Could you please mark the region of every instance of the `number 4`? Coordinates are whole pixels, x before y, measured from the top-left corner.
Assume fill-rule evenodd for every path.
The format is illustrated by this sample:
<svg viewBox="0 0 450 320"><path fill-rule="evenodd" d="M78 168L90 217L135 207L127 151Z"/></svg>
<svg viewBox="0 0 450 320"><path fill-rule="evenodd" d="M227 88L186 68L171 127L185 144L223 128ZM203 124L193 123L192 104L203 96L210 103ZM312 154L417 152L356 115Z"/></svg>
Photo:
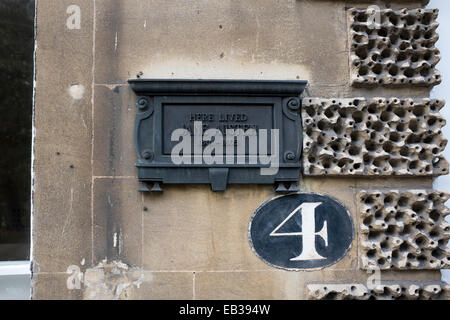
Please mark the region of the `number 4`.
<svg viewBox="0 0 450 320"><path fill-rule="evenodd" d="M303 241L303 249L300 255L289 260L292 261L324 260L326 258L317 253L315 243L315 237L320 236L325 241L325 245L328 246L328 242L327 221L324 221L323 228L318 232L315 231L315 209L323 204L321 201L316 203L303 203L290 213L283 222L276 227L270 234L271 237L290 236L301 236ZM301 218L302 232L278 233L278 230L297 213L301 211Z"/></svg>

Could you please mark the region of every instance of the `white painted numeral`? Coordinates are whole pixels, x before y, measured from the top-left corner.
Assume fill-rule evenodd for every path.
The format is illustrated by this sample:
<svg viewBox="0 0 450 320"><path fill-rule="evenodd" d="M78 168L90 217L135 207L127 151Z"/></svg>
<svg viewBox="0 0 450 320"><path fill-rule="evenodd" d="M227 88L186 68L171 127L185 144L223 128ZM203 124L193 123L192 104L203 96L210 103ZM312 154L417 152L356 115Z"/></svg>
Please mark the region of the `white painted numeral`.
<svg viewBox="0 0 450 320"><path fill-rule="evenodd" d="M301 236L303 241L303 249L300 255L289 260L292 261L322 260L327 259L316 252L315 237L320 236L325 241L325 245L328 246L328 240L327 221L324 221L323 228L318 232L315 231L315 209L323 204L321 201L316 203L303 203L290 213L283 222L276 227L270 234L271 237L294 236ZM300 232L278 233L278 230L290 220L295 215L301 211L301 219L302 231Z"/></svg>

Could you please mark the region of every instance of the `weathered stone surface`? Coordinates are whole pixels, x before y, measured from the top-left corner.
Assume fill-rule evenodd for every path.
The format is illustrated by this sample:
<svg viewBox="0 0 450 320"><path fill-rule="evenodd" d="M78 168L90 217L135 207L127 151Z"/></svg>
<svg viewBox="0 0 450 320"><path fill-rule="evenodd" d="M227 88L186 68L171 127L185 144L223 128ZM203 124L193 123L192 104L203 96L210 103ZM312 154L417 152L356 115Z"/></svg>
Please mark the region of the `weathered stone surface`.
<svg viewBox="0 0 450 320"><path fill-rule="evenodd" d="M92 105L92 93L91 86L93 78L92 70L93 58L92 50L93 2L85 1L65 1L39 0L37 5L36 90L34 112L34 154L33 209L33 264L35 271L48 272L65 272L69 265L77 265L84 259L89 265L92 255L91 179ZM83 14L82 26L81 30L71 30L66 27L67 7L72 4L78 4Z"/></svg>
<svg viewBox="0 0 450 320"><path fill-rule="evenodd" d="M147 209L144 213L143 224L143 268L152 271L189 271L212 270L267 270L272 268L259 259L252 250L248 241L248 228L251 216L261 203L273 196L272 186L244 186L236 185L230 186L226 192L211 192L210 186L206 185L197 186L187 185L185 186L166 186L163 194L145 194L144 199L144 204Z"/></svg>
<svg viewBox="0 0 450 320"><path fill-rule="evenodd" d="M195 282L195 287L196 299L203 300L203 299L214 300L255 300L286 299L301 299L302 297L304 284L302 275L303 273L279 271L261 271L259 272L204 272L196 273Z"/></svg>
<svg viewBox="0 0 450 320"><path fill-rule="evenodd" d="M33 213L33 267L34 271L51 272L65 272L70 265L77 265L84 259L90 264L92 253L92 243L91 190L90 161L71 154L71 148L57 140L54 145L44 140L35 143L40 146L35 161L36 178L34 196L35 201Z"/></svg>
<svg viewBox="0 0 450 320"><path fill-rule="evenodd" d="M124 83L140 74L141 78L170 78L285 79L304 79L316 84L347 84L349 80L346 13L344 1L294 1L274 2L270 0L250 0L244 1L220 0L179 2L136 0L97 0L96 5L96 84ZM333 73L329 72L328 64L333 65Z"/></svg>
<svg viewBox="0 0 450 320"><path fill-rule="evenodd" d="M82 291L69 289L67 285L67 280L69 275L65 273L40 273L34 275L32 281L32 300L82 300Z"/></svg>
<svg viewBox="0 0 450 320"><path fill-rule="evenodd" d="M360 283L342 284L311 284L307 286L309 293L309 299L320 300L374 300L447 300L450 292L450 286L439 282L430 284L418 283L388 283L376 285L372 288Z"/></svg>
<svg viewBox="0 0 450 320"><path fill-rule="evenodd" d="M135 163L137 162L136 154L134 149L133 140L136 96L128 86L110 86L96 85L94 97L94 114L93 161L93 175L97 177L102 176L128 176L134 177L136 173Z"/></svg>
<svg viewBox="0 0 450 320"><path fill-rule="evenodd" d="M428 176L448 174L448 163L441 155L448 141L443 137L441 129L446 122L438 112L445 105L443 100L420 99L378 98L330 99L304 98L302 111L304 138L303 163L305 175L380 175Z"/></svg>
<svg viewBox="0 0 450 320"><path fill-rule="evenodd" d="M351 80L354 85L397 85L401 86L410 85L432 86L441 83L441 73L434 68L440 59L440 54L435 45L439 37L436 31L438 24L436 20L438 15L438 9L424 9L420 8L410 10L406 9L398 10L386 9L379 11L371 9L353 9L349 10L350 26L350 46Z"/></svg>
<svg viewBox="0 0 450 320"><path fill-rule="evenodd" d="M411 177L384 176L375 177L369 176L354 178L356 182L357 190L358 191L370 189L379 189L386 188L387 185L390 188L400 189L411 188ZM414 177L414 187L417 189L433 189L433 177L429 176L424 176L422 177ZM356 198L357 192L355 192L354 197L355 201L359 202ZM355 215L359 216L358 208L355 211ZM320 179L318 176L316 179Z"/></svg>
<svg viewBox="0 0 450 320"><path fill-rule="evenodd" d="M361 191L359 195L360 207L360 224L361 239L360 252L363 269L435 269L448 268L450 264L450 250L446 247L450 236L450 224L446 222L445 218L450 212L445 203L450 197L448 193L430 190L411 190L405 191L393 190Z"/></svg>
<svg viewBox="0 0 450 320"><path fill-rule="evenodd" d="M325 283L340 281L345 283L358 282L364 283L369 275L367 272L356 269L355 270L349 269L331 270L327 268L322 270L310 271L299 271L295 272L276 269L268 270L243 271L241 270L195 272L195 298L200 300L205 299L212 300L217 299L221 300L240 299L246 300L269 299L284 299L295 300L308 298L307 284L316 282Z"/></svg>
<svg viewBox="0 0 450 320"><path fill-rule="evenodd" d="M117 179L105 178L96 178L94 181L94 190L93 229L94 233L93 248L93 256L95 264L99 263L105 259L109 261L118 260L133 266L140 266L142 262L142 214L143 210L142 195L138 192L139 184L137 180L133 178L121 178Z"/></svg>
<svg viewBox="0 0 450 320"><path fill-rule="evenodd" d="M109 263L105 260L93 268L87 269L84 275L83 300L127 300L135 298L135 291L147 278L144 272L139 268L129 266L120 261L113 261Z"/></svg>
<svg viewBox="0 0 450 320"><path fill-rule="evenodd" d="M151 299L152 300L190 300L194 298L194 272L156 272L144 271L144 277L145 281L137 288L135 298L145 300Z"/></svg>
<svg viewBox="0 0 450 320"><path fill-rule="evenodd" d="M185 300L193 298L194 290L193 291L194 275L192 272L152 272L144 270L138 267L132 267L120 261L114 261L108 262L104 260L94 267L87 269L84 275L83 286L83 299L88 300L123 300L146 299L160 300L165 299L181 299Z"/></svg>

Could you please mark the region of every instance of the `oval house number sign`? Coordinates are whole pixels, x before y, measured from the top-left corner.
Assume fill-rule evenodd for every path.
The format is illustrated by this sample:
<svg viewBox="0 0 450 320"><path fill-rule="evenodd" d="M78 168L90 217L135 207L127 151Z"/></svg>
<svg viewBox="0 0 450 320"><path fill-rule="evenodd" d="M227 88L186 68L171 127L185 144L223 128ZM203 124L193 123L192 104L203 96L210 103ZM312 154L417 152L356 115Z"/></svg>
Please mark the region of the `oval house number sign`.
<svg viewBox="0 0 450 320"><path fill-rule="evenodd" d="M251 220L249 228L249 241L256 254L265 262L276 267L292 270L298 270L317 269L333 265L343 258L350 247L354 236L354 229L351 217L347 209L338 201L328 196L316 194L299 193L278 197L266 202L257 209Z"/></svg>

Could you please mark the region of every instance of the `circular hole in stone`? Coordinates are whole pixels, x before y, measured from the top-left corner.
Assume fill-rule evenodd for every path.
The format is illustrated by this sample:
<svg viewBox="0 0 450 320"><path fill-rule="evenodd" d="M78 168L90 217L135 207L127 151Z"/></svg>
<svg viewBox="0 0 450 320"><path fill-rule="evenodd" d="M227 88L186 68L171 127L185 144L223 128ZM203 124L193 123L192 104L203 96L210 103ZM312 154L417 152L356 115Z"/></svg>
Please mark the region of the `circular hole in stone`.
<svg viewBox="0 0 450 320"><path fill-rule="evenodd" d="M397 75L399 70L397 66L396 65L392 65L389 69L389 74L393 76L396 76Z"/></svg>
<svg viewBox="0 0 450 320"><path fill-rule="evenodd" d="M430 75L430 69L428 68L423 68L420 72L421 76L426 77Z"/></svg>
<svg viewBox="0 0 450 320"><path fill-rule="evenodd" d="M366 76L368 74L369 70L366 66L363 66L359 69L358 74L361 76Z"/></svg>
<svg viewBox="0 0 450 320"><path fill-rule="evenodd" d="M379 75L379 73L380 75L383 69L383 66L380 64L376 64L373 68L372 70L374 73ZM381 78L380 80L382 80Z"/></svg>
<svg viewBox="0 0 450 320"><path fill-rule="evenodd" d="M404 71L404 75L407 77L413 77L415 72L414 71L412 68L409 68Z"/></svg>

